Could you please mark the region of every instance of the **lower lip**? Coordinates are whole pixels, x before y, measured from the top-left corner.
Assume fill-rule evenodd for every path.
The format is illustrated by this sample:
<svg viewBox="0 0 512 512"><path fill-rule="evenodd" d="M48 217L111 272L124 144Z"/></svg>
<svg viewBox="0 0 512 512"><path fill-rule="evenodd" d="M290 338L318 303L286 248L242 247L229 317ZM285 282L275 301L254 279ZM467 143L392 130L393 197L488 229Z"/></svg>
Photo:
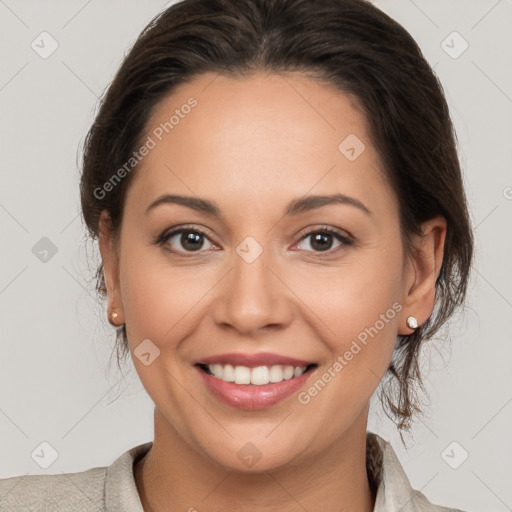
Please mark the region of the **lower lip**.
<svg viewBox="0 0 512 512"><path fill-rule="evenodd" d="M264 385L241 385L230 382L226 382L207 373L199 367L196 367L210 391L220 400L228 405L247 410L261 410L276 404L298 391L304 384L314 370L314 368L299 376L276 383L271 383Z"/></svg>

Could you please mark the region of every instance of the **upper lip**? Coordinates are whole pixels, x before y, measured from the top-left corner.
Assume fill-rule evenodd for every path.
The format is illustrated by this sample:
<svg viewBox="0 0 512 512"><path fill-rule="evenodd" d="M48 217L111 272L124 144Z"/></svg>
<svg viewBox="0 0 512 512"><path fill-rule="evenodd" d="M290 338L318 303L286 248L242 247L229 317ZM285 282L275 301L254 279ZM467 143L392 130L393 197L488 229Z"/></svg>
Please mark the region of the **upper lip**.
<svg viewBox="0 0 512 512"><path fill-rule="evenodd" d="M233 366L245 366L251 368L262 366L268 366L270 367L276 365L300 367L306 367L315 363L291 357L267 352L262 352L260 353L251 354L241 353L228 353L210 356L201 359L195 364L202 364L206 365L215 364L225 365L229 364Z"/></svg>

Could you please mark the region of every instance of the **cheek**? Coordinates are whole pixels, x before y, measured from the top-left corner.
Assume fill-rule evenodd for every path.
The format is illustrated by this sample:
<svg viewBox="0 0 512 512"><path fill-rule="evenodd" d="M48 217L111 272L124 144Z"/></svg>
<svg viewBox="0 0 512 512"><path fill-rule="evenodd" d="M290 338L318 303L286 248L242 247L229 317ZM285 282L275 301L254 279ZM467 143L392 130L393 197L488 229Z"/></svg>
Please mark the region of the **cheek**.
<svg viewBox="0 0 512 512"><path fill-rule="evenodd" d="M158 339L162 337L166 332L168 337L171 330L180 331L180 323L186 323L186 315L201 299L208 289L205 285L201 286L196 274L184 272L169 268L147 267L137 266L126 272L122 282L123 306L127 320L132 332L136 332L140 336Z"/></svg>
<svg viewBox="0 0 512 512"><path fill-rule="evenodd" d="M127 236L123 242L121 249L120 270L120 281L121 293L127 328L132 333L132 337L141 339L148 338L156 342L166 332L173 328L199 298L198 281L191 272L167 262L163 248L153 246L148 246ZM130 344L137 342L130 339Z"/></svg>
<svg viewBox="0 0 512 512"><path fill-rule="evenodd" d="M341 269L332 275L317 279L304 288L303 293L308 289L308 306L315 312L307 319L328 350L328 358L316 378L298 398L305 408L313 407L318 418L330 419L324 428L325 437L336 437L338 432L352 423L369 401L385 374L392 356L397 334L397 319L402 307L399 293L400 271L382 272L386 265L377 262L360 274L356 271L364 269L356 265Z"/></svg>
<svg viewBox="0 0 512 512"><path fill-rule="evenodd" d="M298 272L290 272L288 282L299 297L303 297L305 304L309 306L317 318L317 323L324 322L325 332L330 333L330 338L344 340L357 336L359 332L371 326L397 302L402 299L402 262L399 250L385 251L376 247L365 252L355 253L348 258L338 267L318 270L311 266ZM386 315L393 321L386 322L386 331L389 331L389 326L394 323L397 306Z"/></svg>
<svg viewBox="0 0 512 512"><path fill-rule="evenodd" d="M396 248L388 251L377 248L347 259L345 264L329 271L318 272L307 279L305 275L295 274L292 285L298 296L307 298L305 302L307 307L302 308L303 315L328 348L331 361L328 366L334 365L337 360L340 364L333 372L344 377L336 379L347 391L357 389L366 390L371 394L385 373L392 355L398 330L398 315L402 308L401 300L402 264L400 245L397 240Z"/></svg>

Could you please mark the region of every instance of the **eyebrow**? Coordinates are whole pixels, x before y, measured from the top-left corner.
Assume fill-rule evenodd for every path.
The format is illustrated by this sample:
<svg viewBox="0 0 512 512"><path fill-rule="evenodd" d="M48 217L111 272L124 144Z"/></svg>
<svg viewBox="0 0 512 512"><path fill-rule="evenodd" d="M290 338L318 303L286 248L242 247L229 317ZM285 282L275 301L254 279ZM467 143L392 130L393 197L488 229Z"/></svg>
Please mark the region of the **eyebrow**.
<svg viewBox="0 0 512 512"><path fill-rule="evenodd" d="M343 204L353 206L359 209L371 217L372 213L360 200L341 194L335 194L333 195L314 195L292 200L287 207L283 216L293 216L325 206L336 204ZM214 202L204 199L194 197L168 194L164 194L156 199L146 210L146 214L155 208L163 204L176 204L184 206L203 213L218 217L222 217L220 209Z"/></svg>

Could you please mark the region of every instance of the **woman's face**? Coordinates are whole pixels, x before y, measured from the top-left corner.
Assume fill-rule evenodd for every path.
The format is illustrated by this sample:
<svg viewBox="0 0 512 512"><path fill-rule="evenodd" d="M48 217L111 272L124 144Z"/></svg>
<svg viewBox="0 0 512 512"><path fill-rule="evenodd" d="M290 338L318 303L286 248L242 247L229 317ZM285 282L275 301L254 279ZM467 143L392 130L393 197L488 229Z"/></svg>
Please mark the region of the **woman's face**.
<svg viewBox="0 0 512 512"><path fill-rule="evenodd" d="M369 138L365 117L344 94L299 74L271 75L260 73L239 80L207 73L176 89L153 113L142 141L148 146L126 195L118 257L103 237L101 245L110 302L125 323L134 364L145 388L156 405L156 430L172 432L200 454L228 468L251 472L252 463L257 471L302 462L365 427L369 400L387 369L398 333L409 334L404 318L413 313L421 323L429 317L432 295L415 304L411 292L420 280L419 267L405 255L400 234L398 203L394 192L384 180L378 156ZM285 366L303 366L316 365L301 376L290 378ZM219 355L214 377L198 365ZM184 202L156 201L166 195L188 197L195 209ZM221 370L226 379L253 379L257 384L229 383L218 377ZM338 200L312 199L339 195ZM263 359L242 358L265 353Z"/></svg>

